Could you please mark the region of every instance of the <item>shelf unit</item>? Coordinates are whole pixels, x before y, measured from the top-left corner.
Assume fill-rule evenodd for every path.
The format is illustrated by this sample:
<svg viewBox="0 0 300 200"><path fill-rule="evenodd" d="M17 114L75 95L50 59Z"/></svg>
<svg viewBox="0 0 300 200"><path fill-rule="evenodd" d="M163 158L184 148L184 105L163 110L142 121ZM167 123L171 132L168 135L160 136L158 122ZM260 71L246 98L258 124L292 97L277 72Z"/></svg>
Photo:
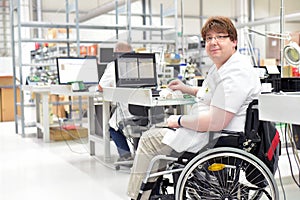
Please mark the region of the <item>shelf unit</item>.
<svg viewBox="0 0 300 200"><path fill-rule="evenodd" d="M38 123L33 122L25 123L25 108L30 106L31 107L35 106L34 102L25 98L27 91L25 86L28 82L27 78L24 78L24 70L28 71L28 67L31 72L28 75L37 73L32 71L32 70L40 68L40 72L36 77L41 79L41 74L47 71L53 73L56 65L55 62L55 56L48 55L51 50L44 51L43 48L40 48L35 51L31 51L30 60L23 57L23 44L29 42L34 43L34 40L26 39L26 33L23 29L24 27L37 28L41 28L41 25L36 26L36 23L31 23L31 26L29 26L30 23L23 23L21 19L22 13L24 9L21 5L20 0L14 2L11 2L10 6L11 16L11 26L12 38L13 64L14 68L13 71L15 79L14 82L14 87L15 97L17 93L16 88L20 87L20 99L19 103L16 99L14 99L15 105L15 121L16 133L20 133L25 137L25 127L38 127L38 134L40 129L42 131L42 127L39 128ZM36 118L39 119L39 113L36 113ZM19 83L17 83L17 75L19 75ZM44 114L48 115L48 110L47 112L43 110ZM53 52L57 50L54 48ZM41 38L40 40L42 41L44 42ZM35 102L38 104L40 102ZM20 111L18 114L18 109ZM21 128L21 130L18 129Z"/></svg>
<svg viewBox="0 0 300 200"><path fill-rule="evenodd" d="M67 45L67 55L70 55L70 45L76 48L76 55L80 56L80 44L94 43L103 44L115 44L117 40L104 41L102 40L80 40L80 29L98 30L106 30L104 29L115 30L117 34L119 30L127 30L127 39L130 44L140 44L144 45L149 44L173 44L177 50L177 0L174 0L174 17L175 23L174 27L163 26L161 19L161 25L157 26L151 25L153 24L138 26L131 25L131 1L127 0L127 25L104 25L106 26L80 24L78 21L78 0L75 0L76 18L75 23L56 23L27 20L20 20L24 9L21 5L21 0L16 1L12 1L10 5L11 30L12 36L12 50L14 80L14 94L17 95L17 88L20 87L20 102L17 102L16 98L14 99L15 105L15 117L16 133L21 133L24 137L26 128L25 120L24 107L29 106L33 106L33 103L27 104L24 97L24 91L22 87L26 82L23 77L25 69L37 67L47 67L56 64L48 61L53 59L56 55L52 57L44 58L38 62L26 62L23 53L23 45L29 43L50 43L63 44ZM67 33L67 38L61 39L47 39L41 38L40 29L42 28L62 28L67 30L74 29L76 33L75 35L75 39L70 39ZM160 40L152 40L150 35L150 39L136 40L132 40L131 35L131 31L151 31L159 31L161 35ZM175 30L175 40L163 40L163 32L168 30ZM24 28L31 30L38 29L38 36L33 37L29 37L24 34ZM69 15L69 9L66 2L66 15ZM118 17L118 9L116 6L116 22ZM19 106L20 113L17 112ZM16 78L19 73L19 79ZM20 125L21 130L18 129ZM38 61L35 58L34 61Z"/></svg>

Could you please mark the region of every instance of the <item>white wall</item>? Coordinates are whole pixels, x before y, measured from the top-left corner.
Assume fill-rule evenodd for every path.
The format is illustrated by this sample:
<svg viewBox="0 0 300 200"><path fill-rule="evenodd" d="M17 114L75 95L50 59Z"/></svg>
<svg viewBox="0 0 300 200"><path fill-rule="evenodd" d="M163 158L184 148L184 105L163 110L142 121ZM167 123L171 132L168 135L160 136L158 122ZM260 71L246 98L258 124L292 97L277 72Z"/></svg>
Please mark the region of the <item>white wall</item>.
<svg viewBox="0 0 300 200"><path fill-rule="evenodd" d="M0 76L13 76L13 72L12 57L0 57Z"/></svg>

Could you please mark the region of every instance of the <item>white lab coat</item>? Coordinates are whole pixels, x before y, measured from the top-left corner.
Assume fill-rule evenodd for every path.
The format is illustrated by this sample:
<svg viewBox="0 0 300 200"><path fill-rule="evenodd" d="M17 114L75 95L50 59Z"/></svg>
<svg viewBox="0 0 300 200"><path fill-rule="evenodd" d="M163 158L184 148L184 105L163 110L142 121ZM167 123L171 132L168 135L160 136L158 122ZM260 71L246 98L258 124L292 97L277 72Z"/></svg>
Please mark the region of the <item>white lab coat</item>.
<svg viewBox="0 0 300 200"><path fill-rule="evenodd" d="M128 104L123 102L121 103L119 103L116 105L117 107L111 117L109 121L109 125L117 131L118 129L118 124L123 120L128 117L133 116L129 113L128 108ZM101 86L102 87L116 87L115 69L115 65L113 60L112 62L108 63L104 73L99 82L99 83Z"/></svg>
<svg viewBox="0 0 300 200"><path fill-rule="evenodd" d="M212 66L202 86L197 93L197 102L191 109L190 115L196 115L203 110L208 110L211 105L225 110L234 113L234 117L225 129L232 131L244 131L244 128L246 116L246 110L249 103L259 95L261 86L258 76L248 58L236 52L219 70L216 66ZM169 130L164 137L162 142L170 146L178 152L188 151L191 152L197 152L206 145L209 139L209 133L205 132L199 132L184 128L180 128L175 131Z"/></svg>

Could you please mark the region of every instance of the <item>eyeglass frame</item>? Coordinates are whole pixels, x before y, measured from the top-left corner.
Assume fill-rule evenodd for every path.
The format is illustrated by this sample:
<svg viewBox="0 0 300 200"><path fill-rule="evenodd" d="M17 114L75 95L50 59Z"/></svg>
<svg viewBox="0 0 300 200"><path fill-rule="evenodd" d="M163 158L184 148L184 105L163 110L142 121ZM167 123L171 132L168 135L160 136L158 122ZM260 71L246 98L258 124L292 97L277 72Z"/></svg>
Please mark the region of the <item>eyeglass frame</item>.
<svg viewBox="0 0 300 200"><path fill-rule="evenodd" d="M229 35L216 35L218 36L210 37L210 36L205 38L205 42L208 43L212 42L214 38L217 42L220 41L224 41L226 37L227 38L231 36Z"/></svg>

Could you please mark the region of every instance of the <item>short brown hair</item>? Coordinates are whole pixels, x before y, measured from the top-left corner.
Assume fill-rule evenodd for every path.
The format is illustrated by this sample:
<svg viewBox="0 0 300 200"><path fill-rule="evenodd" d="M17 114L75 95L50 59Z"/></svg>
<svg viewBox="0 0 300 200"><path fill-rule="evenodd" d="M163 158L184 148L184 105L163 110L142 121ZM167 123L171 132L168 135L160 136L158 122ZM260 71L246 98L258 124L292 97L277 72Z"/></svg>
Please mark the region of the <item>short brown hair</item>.
<svg viewBox="0 0 300 200"><path fill-rule="evenodd" d="M237 31L231 20L228 17L220 16L209 17L208 19L204 25L201 31L202 38L205 40L207 33L208 32L212 30L217 32L221 32L228 33L229 36L231 41L237 41Z"/></svg>

